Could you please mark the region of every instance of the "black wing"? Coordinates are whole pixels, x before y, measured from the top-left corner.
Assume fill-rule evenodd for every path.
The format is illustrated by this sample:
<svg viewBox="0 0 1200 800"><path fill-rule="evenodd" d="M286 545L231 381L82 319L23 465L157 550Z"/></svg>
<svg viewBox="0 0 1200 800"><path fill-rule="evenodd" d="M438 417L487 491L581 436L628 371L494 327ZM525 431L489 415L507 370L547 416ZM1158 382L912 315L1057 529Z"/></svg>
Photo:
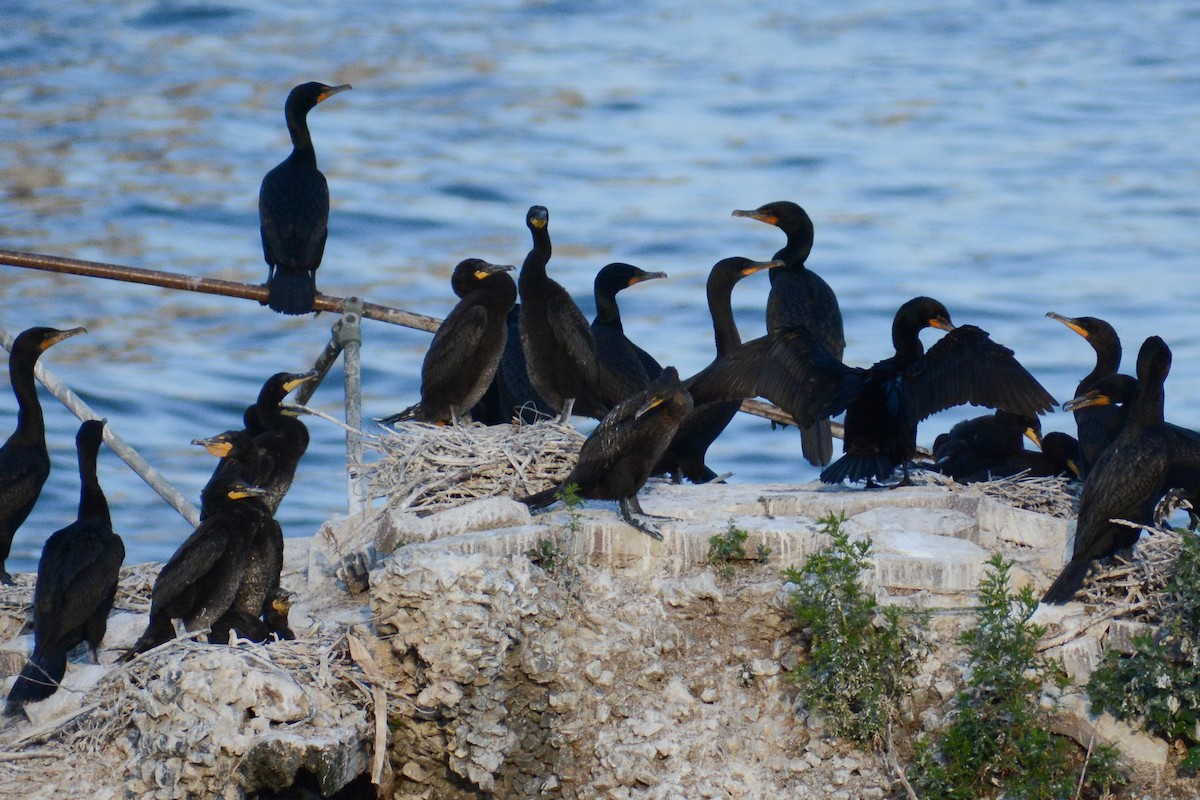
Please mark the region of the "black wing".
<svg viewBox="0 0 1200 800"><path fill-rule="evenodd" d="M974 326L966 325L954 329L932 346L926 354L898 376L904 399L904 413L909 423L914 424L934 413L965 403L990 407L1029 416L1050 411L1056 406L1055 400L1015 358L1012 350L993 341L986 332Z"/></svg>

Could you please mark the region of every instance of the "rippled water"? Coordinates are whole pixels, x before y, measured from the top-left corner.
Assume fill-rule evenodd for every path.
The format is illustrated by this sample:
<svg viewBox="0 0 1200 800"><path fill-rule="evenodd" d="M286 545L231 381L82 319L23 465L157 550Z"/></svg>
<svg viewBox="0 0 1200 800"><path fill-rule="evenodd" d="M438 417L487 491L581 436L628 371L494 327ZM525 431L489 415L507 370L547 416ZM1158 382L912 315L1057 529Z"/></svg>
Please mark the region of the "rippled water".
<svg viewBox="0 0 1200 800"><path fill-rule="evenodd" d="M671 276L621 295L628 334L688 375L714 352L702 285L711 263L730 254L766 258L783 242L778 230L729 216L731 210L789 198L808 208L818 233L810 265L834 287L847 322L847 362L864 366L887 353L891 314L917 293L939 297L959 323L977 323L1010 348L1062 400L1092 364L1087 344L1043 315L1047 310L1107 317L1125 338L1129 370L1142 337L1161 333L1176 351L1167 412L1177 422L1200 427L1200 325L1196 321L1196 255L1200 250L1200 11L1185 2L1123 3L942 2L901 9L892 3L758 3L445 1L426 8L313 0L305 4L184 2L32 5L2 2L7 34L0 42L0 185L4 193L0 246L258 283L265 278L255 216L258 181L289 152L281 105L291 85L307 80L354 84L309 117L333 199L329 241L317 284L325 291L443 317L450 307L449 270L467 255L519 264L529 246L523 213L533 203L549 206L556 252L550 270L590 311L591 276L607 261L624 260ZM0 324L13 333L33 325L88 326L90 333L54 348L45 361L190 497L195 497L213 465L189 440L234 426L268 374L306 369L328 339L332 315L287 320L249 302L0 267L4 288ZM100 472L131 562L166 558L190 528L106 450ZM414 401L427 334L367 321L364 328L364 415L380 417ZM313 443L279 515L288 535L306 535L345 505L342 431L313 419ZM72 416L46 398L54 471L37 508L18 536L9 568L32 570L46 534L72 520L77 497ZM740 481L808 481L816 472L799 461L797 436L744 417L713 447L711 462ZM744 336L760 334L768 279L756 275L739 286L734 298ZM334 372L313 405L340 414L340 373ZM974 411L958 409L922 424L922 443ZM11 430L15 403L0 391L0 432ZM1060 412L1045 427L1071 429Z"/></svg>

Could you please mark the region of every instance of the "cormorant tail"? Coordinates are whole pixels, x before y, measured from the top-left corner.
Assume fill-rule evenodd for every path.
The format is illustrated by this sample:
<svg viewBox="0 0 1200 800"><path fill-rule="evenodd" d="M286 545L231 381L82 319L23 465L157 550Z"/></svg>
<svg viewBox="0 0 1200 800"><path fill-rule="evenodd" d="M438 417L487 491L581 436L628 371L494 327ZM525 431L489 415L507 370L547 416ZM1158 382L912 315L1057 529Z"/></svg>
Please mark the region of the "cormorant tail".
<svg viewBox="0 0 1200 800"><path fill-rule="evenodd" d="M43 700L56 692L65 672L67 659L66 652L61 651L45 654L34 653L29 662L21 671L8 696L5 708L5 715L17 715L27 703Z"/></svg>
<svg viewBox="0 0 1200 800"><path fill-rule="evenodd" d="M801 429L802 454L808 462L814 466L822 466L829 463L832 458L833 452L831 424L829 419L823 419Z"/></svg>
<svg viewBox="0 0 1200 800"><path fill-rule="evenodd" d="M559 499L559 486L555 486L525 497L519 500L524 503L532 510L539 510L548 507Z"/></svg>
<svg viewBox="0 0 1200 800"><path fill-rule="evenodd" d="M1091 559L1085 558L1073 558L1064 568L1062 572L1042 598L1042 602L1047 604L1060 605L1071 601L1082 586L1091 565Z"/></svg>
<svg viewBox="0 0 1200 800"><path fill-rule="evenodd" d="M316 289L314 273L308 271L300 272L285 271L277 268L269 283L268 306L274 311L289 315L300 315L312 312L315 301Z"/></svg>
<svg viewBox="0 0 1200 800"><path fill-rule="evenodd" d="M866 456L861 456L846 454L821 472L820 477L822 482L833 484L841 483L846 480L855 481L860 481L872 479L883 480L891 476L894 471L894 467L889 459L884 455Z"/></svg>

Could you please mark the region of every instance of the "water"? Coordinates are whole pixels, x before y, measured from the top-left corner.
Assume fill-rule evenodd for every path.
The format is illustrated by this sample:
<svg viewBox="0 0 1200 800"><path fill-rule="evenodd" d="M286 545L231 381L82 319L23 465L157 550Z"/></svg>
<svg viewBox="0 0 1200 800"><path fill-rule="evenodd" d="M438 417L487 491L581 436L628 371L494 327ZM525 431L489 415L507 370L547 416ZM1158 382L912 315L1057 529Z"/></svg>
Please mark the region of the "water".
<svg viewBox="0 0 1200 800"><path fill-rule="evenodd" d="M731 210L789 198L807 207L818 231L810 265L835 288L846 319L848 364L866 365L887 354L891 315L904 300L921 293L939 297L958 323L976 323L1009 346L1059 400L1067 398L1093 361L1090 347L1043 313L1104 316L1126 342L1126 371L1145 335L1161 334L1175 350L1167 414L1179 423L1200 427L1200 332L1194 262L1200 250L1200 12L1185 2L1063 4L1047 2L940 2L902 10L891 3L761 3L444 1L428 8L312 0L308 4L228 2L0 5L8 21L0 49L0 185L5 190L0 240L5 247L253 282L264 280L255 205L260 177L289 152L281 105L291 85L308 80L354 84L309 117L333 198L330 237L317 285L324 290L441 317L452 305L448 274L464 256L519 264L529 245L523 214L534 203L549 206L556 254L550 271L590 309L591 278L602 264L621 259L671 276L621 294L630 337L686 375L704 366L714 353L702 286L710 265L729 254L768 258L783 240L773 227L729 217ZM14 333L32 325L87 326L90 333L52 349L45 361L189 497L196 497L213 464L190 440L234 426L268 374L306 369L328 339L332 315L287 319L243 301L1 267L0 324ZM106 450L99 469L131 562L166 558L191 529ZM427 334L367 321L364 326L364 415L381 417L415 401ZM288 535L307 535L345 506L342 431L312 419L313 443L279 515ZM73 417L44 394L54 469L38 507L18 535L9 569L33 570L44 536L72 520L77 496ZM796 432L772 432L762 420L741 417L711 451L711 465L741 481L810 481L817 471L800 462ZM744 337L760 335L768 280L760 274L744 281L733 297ZM322 411L340 415L339 371L312 401ZM924 444L975 409L958 409L923 423ZM14 402L0 385L0 434L13 428ZM1073 429L1061 412L1046 420L1046 429Z"/></svg>

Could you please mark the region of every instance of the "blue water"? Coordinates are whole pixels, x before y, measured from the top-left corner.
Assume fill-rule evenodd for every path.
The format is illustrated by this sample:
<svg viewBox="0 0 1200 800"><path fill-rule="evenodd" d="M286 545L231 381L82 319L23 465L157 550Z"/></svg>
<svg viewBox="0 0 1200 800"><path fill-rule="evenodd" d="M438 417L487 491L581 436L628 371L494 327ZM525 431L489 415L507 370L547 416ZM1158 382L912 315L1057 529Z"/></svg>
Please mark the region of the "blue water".
<svg viewBox="0 0 1200 800"><path fill-rule="evenodd" d="M529 245L523 214L532 203L549 206L556 254L550 271L590 309L591 278L604 263L621 259L671 276L621 294L627 332L661 360L690 375L714 352L702 285L710 265L726 255L768 258L783 241L779 231L729 213L781 198L800 202L818 231L810 265L836 289L846 319L848 363L866 365L887 354L891 315L917 293L939 297L958 323L976 323L1013 349L1056 397L1066 399L1093 361L1090 347L1043 313L1104 316L1126 340L1128 371L1143 337L1160 333L1176 351L1167 414L1179 423L1200 427L1200 332L1196 262L1200 244L1200 12L1190 3L941 2L903 8L884 2L827 3L539 2L344 3L134 2L38 5L1 2L7 31L0 43L0 246L252 282L264 280L255 205L260 177L289 152L281 105L291 85L308 80L354 84L309 117L333 199L329 242L317 282L321 290L443 317L451 306L449 271L464 256L519 264ZM45 362L191 498L196 496L213 465L189 440L234 426L268 374L306 369L328 339L333 316L282 318L250 302L1 267L0 324L13 333L33 325L87 326L90 333L52 349ZM110 453L102 453L101 475L131 562L165 558L191 529ZM414 402L428 334L367 321L364 330L364 415L380 417ZM345 506L342 431L312 419L313 443L279 515L288 535L307 535ZM77 499L72 416L44 394L54 468L39 505L18 535L9 569L32 570L46 534L71 521ZM799 461L797 435L742 417L712 449L711 464L740 481L809 481L816 471ZM744 337L759 335L768 282L761 274L740 285L734 299ZM340 415L339 371L312 401L322 411ZM922 424L922 443L974 411L960 408ZM15 403L0 385L0 436L12 429ZM1072 429L1068 415L1048 418L1046 429Z"/></svg>

